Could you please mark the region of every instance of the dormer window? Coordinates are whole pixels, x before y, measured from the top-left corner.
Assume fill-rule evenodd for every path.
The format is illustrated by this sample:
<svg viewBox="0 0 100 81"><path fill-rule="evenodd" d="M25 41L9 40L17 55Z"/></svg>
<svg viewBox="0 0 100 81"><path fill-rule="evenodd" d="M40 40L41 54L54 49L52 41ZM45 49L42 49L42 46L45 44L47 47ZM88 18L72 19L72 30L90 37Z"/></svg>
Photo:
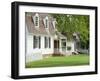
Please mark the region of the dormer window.
<svg viewBox="0 0 100 81"><path fill-rule="evenodd" d="M54 28L56 28L56 23L57 23L55 18L52 22Z"/></svg>
<svg viewBox="0 0 100 81"><path fill-rule="evenodd" d="M48 19L46 19L45 22L45 28L48 28Z"/></svg>
<svg viewBox="0 0 100 81"><path fill-rule="evenodd" d="M33 18L35 27L38 28L39 26L39 14L36 13L34 17Z"/></svg>
<svg viewBox="0 0 100 81"><path fill-rule="evenodd" d="M44 20L45 29L46 28L50 27L49 26L49 21L47 15Z"/></svg>
<svg viewBox="0 0 100 81"><path fill-rule="evenodd" d="M35 26L38 26L38 21L39 19L37 15L35 18Z"/></svg>

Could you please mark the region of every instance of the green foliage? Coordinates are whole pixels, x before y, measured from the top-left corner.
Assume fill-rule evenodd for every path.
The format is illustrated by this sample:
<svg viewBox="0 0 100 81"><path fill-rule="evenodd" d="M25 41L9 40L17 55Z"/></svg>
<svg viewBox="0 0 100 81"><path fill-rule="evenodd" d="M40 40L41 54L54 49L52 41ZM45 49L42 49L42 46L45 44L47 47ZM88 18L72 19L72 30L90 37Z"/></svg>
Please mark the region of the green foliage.
<svg viewBox="0 0 100 81"><path fill-rule="evenodd" d="M89 44L88 46L89 40L89 16L87 15L74 15L60 14L53 14L53 17L56 18L57 23L56 26L58 30L59 31L63 34L69 39L67 40L72 40L73 36L74 31L75 32L79 33L80 37L80 40L82 47L87 47L88 49Z"/></svg>

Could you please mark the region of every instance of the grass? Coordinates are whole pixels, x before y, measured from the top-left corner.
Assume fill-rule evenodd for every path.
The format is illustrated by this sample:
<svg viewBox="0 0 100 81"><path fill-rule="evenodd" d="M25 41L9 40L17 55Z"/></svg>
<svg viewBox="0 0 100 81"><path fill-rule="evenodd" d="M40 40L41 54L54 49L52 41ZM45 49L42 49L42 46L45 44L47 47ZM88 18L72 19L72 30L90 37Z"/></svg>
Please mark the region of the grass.
<svg viewBox="0 0 100 81"><path fill-rule="evenodd" d="M30 63L26 63L26 68L30 68L43 67L50 67L63 66L72 66L85 65L89 65L89 55L85 54L81 54L79 55L65 56L58 56L45 58L41 60L29 62Z"/></svg>

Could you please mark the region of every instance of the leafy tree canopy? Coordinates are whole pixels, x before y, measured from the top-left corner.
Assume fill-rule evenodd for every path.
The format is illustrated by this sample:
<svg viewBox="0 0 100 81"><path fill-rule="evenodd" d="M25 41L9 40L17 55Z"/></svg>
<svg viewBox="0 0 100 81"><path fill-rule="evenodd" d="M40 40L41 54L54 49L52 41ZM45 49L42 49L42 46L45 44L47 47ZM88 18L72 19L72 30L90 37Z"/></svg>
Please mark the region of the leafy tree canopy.
<svg viewBox="0 0 100 81"><path fill-rule="evenodd" d="M57 23L56 26L58 30L59 31L65 35L67 35L65 36L69 39L67 40L72 40L73 36L73 34L74 32L79 33L81 45L84 47L87 47L88 49L89 43L88 45L89 41L89 16L87 15L78 15L64 14L53 14L53 17L56 18Z"/></svg>

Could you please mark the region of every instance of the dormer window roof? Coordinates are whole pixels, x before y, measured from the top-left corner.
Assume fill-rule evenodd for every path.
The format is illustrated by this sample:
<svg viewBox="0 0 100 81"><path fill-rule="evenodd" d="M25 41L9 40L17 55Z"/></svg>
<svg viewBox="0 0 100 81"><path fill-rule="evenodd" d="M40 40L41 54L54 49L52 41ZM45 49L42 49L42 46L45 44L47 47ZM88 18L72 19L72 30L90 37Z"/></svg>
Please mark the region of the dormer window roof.
<svg viewBox="0 0 100 81"><path fill-rule="evenodd" d="M37 12L33 18L34 24L37 29L39 26L39 14Z"/></svg>
<svg viewBox="0 0 100 81"><path fill-rule="evenodd" d="M49 28L49 20L47 16L46 16L44 20L44 22L45 28Z"/></svg>
<svg viewBox="0 0 100 81"><path fill-rule="evenodd" d="M26 12L30 15L28 17L27 13L25 16L27 18L25 20L26 24L28 27L28 28L29 33L38 34L48 35L46 34L50 35L54 35L55 31L55 30L52 23L54 19L52 16L46 13L42 13L34 12L35 13L31 12Z"/></svg>
<svg viewBox="0 0 100 81"><path fill-rule="evenodd" d="M52 22L54 28L56 28L56 23L57 23L55 18Z"/></svg>

